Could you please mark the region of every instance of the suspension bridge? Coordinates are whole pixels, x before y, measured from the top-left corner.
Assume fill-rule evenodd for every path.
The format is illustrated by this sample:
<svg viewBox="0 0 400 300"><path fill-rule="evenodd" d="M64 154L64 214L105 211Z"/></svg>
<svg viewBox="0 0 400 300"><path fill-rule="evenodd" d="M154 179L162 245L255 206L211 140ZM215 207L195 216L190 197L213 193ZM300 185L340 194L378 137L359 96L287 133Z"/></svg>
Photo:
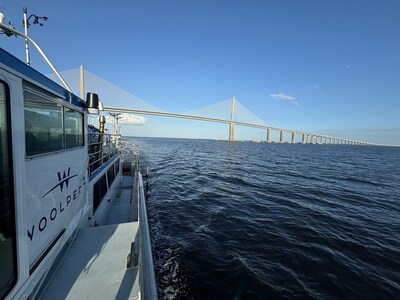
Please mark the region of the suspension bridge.
<svg viewBox="0 0 400 300"><path fill-rule="evenodd" d="M204 115L204 111L198 110L188 113L180 113L166 112L161 110L147 102L127 92L95 75L81 68L68 71L62 73L63 77L69 82L74 91L80 90L81 98L84 96L84 89L94 91L99 94L101 99L108 99L107 102L111 101L116 102L114 99L125 99L124 106L136 106L139 108L114 107L107 106L102 109L110 113L118 113L176 118L208 122L228 124L229 128L228 137L229 141L235 141L235 127L238 126L254 128L265 130L265 142L286 143L318 144L351 145L376 145L368 142L339 137L324 135L316 133L278 127L267 125L233 97L227 101L223 101L214 105L213 109L209 108L207 112L216 111L216 106L225 107L228 101L230 105L230 117L215 117ZM237 110L247 115L247 121L238 121ZM272 137L277 135L272 133L277 133L278 139L272 139ZM58 79L50 75L54 80Z"/></svg>
<svg viewBox="0 0 400 300"><path fill-rule="evenodd" d="M290 143L295 143L297 134L302 136L301 143L306 144L306 143L317 144L332 144L355 145L373 145L370 143L348 139L335 137L300 131L281 128L251 123L235 121L235 97L232 97L232 107L231 118L230 120L215 118L185 114L171 113L167 112L146 110L111 107L104 107L104 111L115 113L130 113L134 114L158 116L175 118L179 118L202 121L229 124L229 141L234 141L235 126L240 126L256 128L266 130L266 142L271 143L271 131L279 131L279 140L276 142L283 143L285 139L285 134L290 134Z"/></svg>

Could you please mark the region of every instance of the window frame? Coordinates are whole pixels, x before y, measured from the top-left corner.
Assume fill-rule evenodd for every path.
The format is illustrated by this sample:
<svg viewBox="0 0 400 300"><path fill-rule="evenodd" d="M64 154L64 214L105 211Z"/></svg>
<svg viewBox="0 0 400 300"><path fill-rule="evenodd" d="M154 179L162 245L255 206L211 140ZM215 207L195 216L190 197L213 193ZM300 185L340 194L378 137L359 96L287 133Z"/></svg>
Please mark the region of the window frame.
<svg viewBox="0 0 400 300"><path fill-rule="evenodd" d="M11 290L15 287L19 279L18 260L17 237L16 210L14 183L13 158L12 136L11 107L11 97L10 88L8 83L0 79L0 84L4 85L5 97L5 102L6 124L7 126L6 131L8 158L9 194L9 211L11 212L10 221L13 227L11 232L13 260L12 264L14 276L13 281L10 282L8 289L5 289L0 297L4 297L9 294Z"/></svg>

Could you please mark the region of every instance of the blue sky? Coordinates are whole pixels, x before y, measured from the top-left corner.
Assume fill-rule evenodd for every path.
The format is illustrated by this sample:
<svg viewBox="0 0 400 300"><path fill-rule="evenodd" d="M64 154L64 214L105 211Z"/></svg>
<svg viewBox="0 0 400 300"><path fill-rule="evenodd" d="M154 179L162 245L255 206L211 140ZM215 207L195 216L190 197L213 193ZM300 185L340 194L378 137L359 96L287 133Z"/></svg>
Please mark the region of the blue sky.
<svg viewBox="0 0 400 300"><path fill-rule="evenodd" d="M268 125L389 144L400 144L400 2L396 0L366 1L290 1L284 0L266 1L88 1L0 0L1 8L21 31L22 7L26 5L30 13L50 17L43 27L35 26L30 27L30 35L38 42L61 71L74 69L82 65L92 73L145 100L165 111L182 113L223 101L233 96ZM207 124L189 121L146 117L147 125L125 125L122 132L131 135L141 135L228 138L227 125ZM0 46L24 60L23 39L0 37ZM265 132L240 128L237 138L252 139L265 139ZM32 66L45 73L51 72L32 50ZM111 98L105 105L113 106Z"/></svg>

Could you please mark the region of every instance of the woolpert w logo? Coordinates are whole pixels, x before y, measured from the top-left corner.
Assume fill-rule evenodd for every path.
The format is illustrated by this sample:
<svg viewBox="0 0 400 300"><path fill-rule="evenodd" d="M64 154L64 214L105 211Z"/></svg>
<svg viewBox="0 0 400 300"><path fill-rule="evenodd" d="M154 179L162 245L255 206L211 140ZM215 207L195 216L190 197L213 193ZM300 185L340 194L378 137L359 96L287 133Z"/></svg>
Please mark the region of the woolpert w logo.
<svg viewBox="0 0 400 300"><path fill-rule="evenodd" d="M70 175L70 166L67 171L67 174L64 170L61 176L61 172L57 172L59 183L56 185L45 194L42 198L43 198L51 192L58 187L60 187L61 192L63 191L64 183L68 189L69 180L74 177L78 176L78 174L72 175Z"/></svg>

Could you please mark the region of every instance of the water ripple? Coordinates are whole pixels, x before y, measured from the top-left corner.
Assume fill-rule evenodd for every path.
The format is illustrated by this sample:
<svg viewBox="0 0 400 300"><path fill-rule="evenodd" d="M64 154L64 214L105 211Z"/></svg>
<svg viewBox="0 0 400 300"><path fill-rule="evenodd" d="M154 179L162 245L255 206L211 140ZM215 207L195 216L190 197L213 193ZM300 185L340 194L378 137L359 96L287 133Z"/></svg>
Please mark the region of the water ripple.
<svg viewBox="0 0 400 300"><path fill-rule="evenodd" d="M300 298L333 299L374 298L397 299L400 294L400 152L395 148L298 145L279 145L167 139L135 139L135 143L141 146L142 166L150 167L150 189L148 207L160 299L259 299Z"/></svg>

